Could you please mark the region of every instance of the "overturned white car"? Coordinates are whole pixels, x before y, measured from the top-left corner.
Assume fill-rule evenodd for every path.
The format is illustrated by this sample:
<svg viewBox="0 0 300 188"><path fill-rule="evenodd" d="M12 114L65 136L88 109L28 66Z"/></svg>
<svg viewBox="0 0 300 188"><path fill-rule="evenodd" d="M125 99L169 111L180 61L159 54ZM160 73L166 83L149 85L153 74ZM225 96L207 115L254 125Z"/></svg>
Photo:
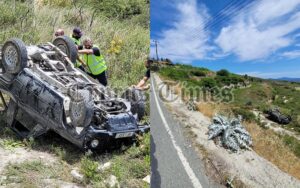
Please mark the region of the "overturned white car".
<svg viewBox="0 0 300 188"><path fill-rule="evenodd" d="M139 125L138 120L138 116L132 113L140 110L138 109L144 102L142 97L138 96L139 91L135 90L127 96L136 96L134 102L124 98L117 98L112 92L79 70L74 67L72 62L75 62L77 57L77 48L70 38L65 36L57 38L51 43L39 45L27 46L19 39L13 39L9 40L2 46L0 62L2 69L0 76L0 90L11 96L8 104L3 101L6 107L7 123L17 134L23 137L36 137L41 135L49 130L52 130L79 147L86 149L98 149L116 139L130 138L134 139L136 134L143 133L151 128L147 125Z"/></svg>

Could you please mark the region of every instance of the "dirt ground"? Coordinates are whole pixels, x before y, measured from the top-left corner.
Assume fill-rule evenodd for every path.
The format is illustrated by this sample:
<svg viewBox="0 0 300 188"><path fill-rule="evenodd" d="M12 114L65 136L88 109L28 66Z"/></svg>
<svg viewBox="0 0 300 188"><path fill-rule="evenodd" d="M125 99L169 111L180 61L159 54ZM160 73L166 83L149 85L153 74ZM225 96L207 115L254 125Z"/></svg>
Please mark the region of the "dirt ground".
<svg viewBox="0 0 300 188"><path fill-rule="evenodd" d="M205 116L201 113L197 111L189 111L184 103L179 99L172 102L167 104L167 105L174 117L181 121L183 126L187 128L191 139L194 143L194 146L198 148L201 157L207 165L207 172L209 176L223 182L231 184L232 182L237 187L300 187L300 181L297 179L282 171L272 163L258 155L255 151L242 151L238 153L232 153L221 147L216 145L213 141L209 140L207 134L211 119ZM162 81L157 75L153 75L158 85L162 83ZM166 90L162 90L161 94L166 95ZM173 92L173 98L177 98Z"/></svg>

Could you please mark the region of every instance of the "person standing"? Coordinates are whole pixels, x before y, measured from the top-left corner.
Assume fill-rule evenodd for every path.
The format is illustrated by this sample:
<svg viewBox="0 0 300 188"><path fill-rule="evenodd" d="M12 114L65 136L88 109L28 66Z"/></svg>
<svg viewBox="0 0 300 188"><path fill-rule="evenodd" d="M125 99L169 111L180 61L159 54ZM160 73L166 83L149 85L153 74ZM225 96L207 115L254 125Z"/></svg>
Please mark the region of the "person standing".
<svg viewBox="0 0 300 188"><path fill-rule="evenodd" d="M81 63L83 63L87 68L87 73L93 78L99 81L102 85L107 86L107 78L106 74L107 66L103 56L100 52L100 49L96 46L95 46L90 38L87 38L83 40L83 49L78 51L79 54L82 54L82 59Z"/></svg>
<svg viewBox="0 0 300 188"><path fill-rule="evenodd" d="M83 34L83 33L79 27L75 27L73 30L73 32L70 37L71 37L71 38L77 46L78 47L80 47L81 43L81 42L80 40Z"/></svg>
<svg viewBox="0 0 300 188"><path fill-rule="evenodd" d="M83 48L82 43L81 45L81 40L80 40L83 34L83 33L79 27L75 27L73 30L73 32L71 36L70 36L71 38L74 42L77 47L78 50L82 50ZM78 56L76 63L74 65L75 67L80 69L81 70L85 72L85 70L81 62L79 57Z"/></svg>
<svg viewBox="0 0 300 188"><path fill-rule="evenodd" d="M58 28L55 32L55 37L64 36L64 30L59 28L59 30Z"/></svg>

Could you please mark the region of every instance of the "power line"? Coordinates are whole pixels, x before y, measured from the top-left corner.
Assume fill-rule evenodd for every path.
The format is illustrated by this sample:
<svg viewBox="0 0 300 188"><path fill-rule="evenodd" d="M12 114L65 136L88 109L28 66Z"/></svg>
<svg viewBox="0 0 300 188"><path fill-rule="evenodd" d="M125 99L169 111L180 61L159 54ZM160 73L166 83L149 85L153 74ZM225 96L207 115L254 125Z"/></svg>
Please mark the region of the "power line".
<svg viewBox="0 0 300 188"><path fill-rule="evenodd" d="M200 24L193 29L189 35L189 40L194 40L200 38L201 33L200 32L198 28L199 28L203 27L202 31L204 32L210 30L208 29L213 29L222 24L226 22L229 16L234 16L238 14L242 9L245 9L251 6L255 1L256 0L252 0L252 2L246 1L248 0L243 1L237 0L233 0L227 4L215 14L212 19L206 21L201 24ZM224 12L228 13L227 14L227 16L224 16ZM209 21L212 20L214 21Z"/></svg>
<svg viewBox="0 0 300 188"><path fill-rule="evenodd" d="M202 23L196 26L195 26L193 30L190 31L192 31L192 35L196 35L194 34L198 33L199 29L197 28L202 28L203 26L203 28L207 27L208 29L209 24L207 23L213 24L213 21L209 21L212 20L216 20L222 17L223 17L223 12L227 11L228 10L233 6L237 6L242 3L244 2L242 1L236 0L232 0L216 13L214 17L213 15L213 19L208 19L206 20Z"/></svg>
<svg viewBox="0 0 300 188"><path fill-rule="evenodd" d="M189 35L191 37L187 38L190 40L194 40L200 38L201 33L197 27L199 28L203 27L202 31L204 32L210 30L208 29L213 29L220 25L225 24L228 19L228 17L231 17L236 15L240 13L240 11L244 9L248 9L254 2L257 2L255 0L251 0L251 2L247 1L248 0L243 1L237 0L233 0L227 4L214 15L212 19L208 19L208 20L200 24L196 27L192 31ZM226 13L226 15L223 14Z"/></svg>
<svg viewBox="0 0 300 188"><path fill-rule="evenodd" d="M253 1L250 3L249 3L246 1L240 1L240 3L237 3L235 7L231 9L223 9L220 11L221 14L219 14L223 16L219 16L220 19L213 19L216 20L216 21L206 25L203 29L204 32L209 30L209 28L212 29L216 28L218 25L222 25L224 23L229 19L226 18L230 16L234 16L238 14L243 9L245 9L251 6L255 1ZM192 40L197 39L200 35L199 30L197 30L197 32L195 28L195 32L192 34L193 37L189 39ZM222 15L222 13L221 12L224 12L224 10L228 10L227 15L227 17Z"/></svg>

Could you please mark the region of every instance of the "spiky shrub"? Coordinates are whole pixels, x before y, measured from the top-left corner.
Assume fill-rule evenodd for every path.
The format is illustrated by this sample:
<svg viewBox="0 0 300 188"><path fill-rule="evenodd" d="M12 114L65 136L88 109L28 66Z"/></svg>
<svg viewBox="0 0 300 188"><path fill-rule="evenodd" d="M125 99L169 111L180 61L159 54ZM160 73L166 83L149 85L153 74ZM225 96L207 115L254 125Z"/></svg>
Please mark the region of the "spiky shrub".
<svg viewBox="0 0 300 188"><path fill-rule="evenodd" d="M212 123L209 127L208 135L208 139L216 139L220 142L222 146L234 152L238 152L241 149L249 149L252 145L252 140L251 136L243 126L241 123L242 119L241 115L236 118L230 119L226 117L220 115L216 115L213 117L213 121Z"/></svg>

